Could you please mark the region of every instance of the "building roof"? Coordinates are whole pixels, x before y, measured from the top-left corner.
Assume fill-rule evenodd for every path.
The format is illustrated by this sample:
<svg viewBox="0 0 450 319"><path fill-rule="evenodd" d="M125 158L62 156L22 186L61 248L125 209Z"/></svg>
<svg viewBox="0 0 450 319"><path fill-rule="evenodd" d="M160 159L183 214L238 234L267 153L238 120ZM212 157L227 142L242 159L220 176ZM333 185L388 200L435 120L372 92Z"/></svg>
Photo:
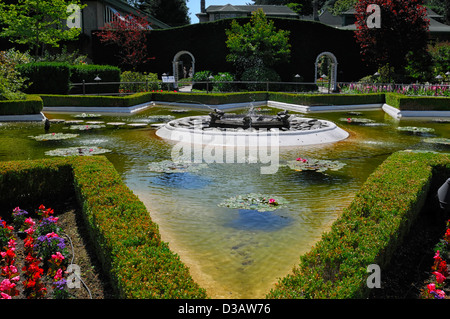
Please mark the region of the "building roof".
<svg viewBox="0 0 450 319"><path fill-rule="evenodd" d="M296 13L288 7L284 6L270 5L232 5L229 4L225 5L211 5L206 8L206 13L252 13L258 9L262 9L267 16L283 16L298 17L298 14Z"/></svg>
<svg viewBox="0 0 450 319"><path fill-rule="evenodd" d="M163 29L170 28L170 26L161 21L146 13L128 4L127 2L119 0L103 0L104 3L111 6L112 7L128 14L131 14L138 15L145 18L153 25L158 27L159 28Z"/></svg>

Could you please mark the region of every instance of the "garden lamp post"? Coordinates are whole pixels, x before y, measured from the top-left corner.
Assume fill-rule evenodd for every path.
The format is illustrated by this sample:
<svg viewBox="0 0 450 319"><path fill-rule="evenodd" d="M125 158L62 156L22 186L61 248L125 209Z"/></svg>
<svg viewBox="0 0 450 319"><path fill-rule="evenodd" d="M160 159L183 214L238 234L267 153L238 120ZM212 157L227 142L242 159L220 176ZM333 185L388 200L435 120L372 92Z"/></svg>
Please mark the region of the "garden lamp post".
<svg viewBox="0 0 450 319"><path fill-rule="evenodd" d="M209 93L209 83L213 81L212 80L215 78L211 75L208 77L207 84L207 93Z"/></svg>
<svg viewBox="0 0 450 319"><path fill-rule="evenodd" d="M301 76L298 74L297 74L293 77L295 78L295 82L299 83L300 81L301 83ZM296 90L298 94L299 87L299 84L297 84L296 86Z"/></svg>
<svg viewBox="0 0 450 319"><path fill-rule="evenodd" d="M438 189L437 194L441 209L445 209L444 210L449 208L450 200L450 178L448 178L444 184Z"/></svg>
<svg viewBox="0 0 450 319"><path fill-rule="evenodd" d="M94 79L94 80L97 84L97 87L99 87L99 83L100 83L101 79L98 74ZM98 96L100 94L100 90L98 90L97 93Z"/></svg>

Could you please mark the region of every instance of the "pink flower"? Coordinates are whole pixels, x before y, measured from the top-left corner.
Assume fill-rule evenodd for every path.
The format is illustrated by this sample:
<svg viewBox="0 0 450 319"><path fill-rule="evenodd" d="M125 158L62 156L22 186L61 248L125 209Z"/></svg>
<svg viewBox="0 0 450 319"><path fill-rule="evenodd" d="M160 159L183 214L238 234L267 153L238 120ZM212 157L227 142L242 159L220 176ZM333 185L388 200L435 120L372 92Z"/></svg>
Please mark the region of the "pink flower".
<svg viewBox="0 0 450 319"><path fill-rule="evenodd" d="M436 287L434 283L431 283L427 285L428 291L430 293L436 290Z"/></svg>
<svg viewBox="0 0 450 319"><path fill-rule="evenodd" d="M10 295L7 294L2 292L1 294L0 292L1 298L2 299L12 299Z"/></svg>
<svg viewBox="0 0 450 319"><path fill-rule="evenodd" d="M8 248L12 249L13 251L15 250L16 242L14 239L10 239L8 242Z"/></svg>
<svg viewBox="0 0 450 319"><path fill-rule="evenodd" d="M446 277L439 272L436 271L432 273L436 276L436 280L438 284L441 284L445 281Z"/></svg>
<svg viewBox="0 0 450 319"><path fill-rule="evenodd" d="M45 236L48 238L60 237L55 233L53 232L49 233L48 232Z"/></svg>
<svg viewBox="0 0 450 319"><path fill-rule="evenodd" d="M62 271L61 267L60 269L58 269L54 277L54 280L57 281L58 281L63 278Z"/></svg>
<svg viewBox="0 0 450 319"><path fill-rule="evenodd" d="M438 297L443 299L444 297L445 299L445 292L442 290L436 290L435 293L437 293Z"/></svg>
<svg viewBox="0 0 450 319"><path fill-rule="evenodd" d="M435 259L440 257L440 254L438 249L437 252L436 252L434 257L433 258Z"/></svg>
<svg viewBox="0 0 450 319"><path fill-rule="evenodd" d="M60 261L65 259L65 258L60 252L56 252L56 254L52 254L51 256L53 260L54 258L56 262Z"/></svg>
<svg viewBox="0 0 450 319"><path fill-rule="evenodd" d="M23 221L31 226L34 226L35 224L35 223L31 217L29 217Z"/></svg>
<svg viewBox="0 0 450 319"><path fill-rule="evenodd" d="M276 200L274 199L269 199L269 204L276 204Z"/></svg>
<svg viewBox="0 0 450 319"><path fill-rule="evenodd" d="M34 229L31 227L25 230L25 232L29 235L33 234L34 233Z"/></svg>
<svg viewBox="0 0 450 319"><path fill-rule="evenodd" d="M0 284L0 291L7 291L15 287L17 285L14 283L10 283L12 282L8 279L4 279Z"/></svg>

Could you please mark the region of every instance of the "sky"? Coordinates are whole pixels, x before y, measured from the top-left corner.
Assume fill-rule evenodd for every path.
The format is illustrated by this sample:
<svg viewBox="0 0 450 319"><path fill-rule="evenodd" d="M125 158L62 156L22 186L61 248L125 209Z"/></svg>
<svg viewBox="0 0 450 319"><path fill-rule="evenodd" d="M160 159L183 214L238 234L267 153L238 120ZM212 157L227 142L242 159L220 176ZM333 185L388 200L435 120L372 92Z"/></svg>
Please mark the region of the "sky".
<svg viewBox="0 0 450 319"><path fill-rule="evenodd" d="M187 1L187 6L189 10L189 14L191 21L192 24L195 24L199 22L198 18L197 18L196 14L200 12L200 0L191 0ZM251 4L254 2L251 0L205 0L206 4L206 8L211 5L224 5L228 4L235 5L245 5L249 3Z"/></svg>

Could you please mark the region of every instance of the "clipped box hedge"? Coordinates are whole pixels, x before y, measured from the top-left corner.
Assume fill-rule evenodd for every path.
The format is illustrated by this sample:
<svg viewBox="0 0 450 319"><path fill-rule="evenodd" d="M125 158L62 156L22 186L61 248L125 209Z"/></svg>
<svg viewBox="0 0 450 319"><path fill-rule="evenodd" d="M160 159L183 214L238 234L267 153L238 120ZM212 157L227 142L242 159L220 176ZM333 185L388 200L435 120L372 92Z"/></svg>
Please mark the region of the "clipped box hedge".
<svg viewBox="0 0 450 319"><path fill-rule="evenodd" d="M428 111L450 111L450 97L446 97L416 96L410 96L397 93L386 93L386 102L387 104L400 110Z"/></svg>
<svg viewBox="0 0 450 319"><path fill-rule="evenodd" d="M287 93L269 92L269 99L272 101L295 104L311 106L334 105L348 105L371 104L383 104L385 100L384 94L380 93L368 94L299 94Z"/></svg>
<svg viewBox="0 0 450 319"><path fill-rule="evenodd" d="M155 92L153 95L153 100L156 102L163 102L196 103L208 104L213 105L227 104L238 103L246 103L262 101L267 101L267 92L261 92L255 91L257 92L229 93L187 93L165 92Z"/></svg>
<svg viewBox="0 0 450 319"><path fill-rule="evenodd" d="M367 298L370 292L367 283L368 276L367 267L372 264L378 264L382 271L389 263L396 249L401 243L423 206L430 189L436 189L436 184L440 186L450 174L450 154L445 154L401 151L393 154L372 173L356 195L353 201L332 226L328 233L323 234L322 239L307 253L300 258L300 264L294 268L292 273L281 279L268 295L269 298L340 299Z"/></svg>
<svg viewBox="0 0 450 319"><path fill-rule="evenodd" d="M205 298L207 293L192 280L187 268L176 254L169 249L168 244L161 240L158 227L152 220L145 206L123 182L111 163L104 157L94 157L76 157L27 161L0 162L0 211L10 213L15 206L25 207L43 204L50 208L55 201L63 200L70 193L75 193L82 211L82 215L94 244L96 253L119 298L158 298Z"/></svg>
<svg viewBox="0 0 450 319"><path fill-rule="evenodd" d="M42 111L43 107L43 100L39 96L35 95L26 95L26 100L0 100L0 115L21 115L38 114Z"/></svg>
<svg viewBox="0 0 450 319"><path fill-rule="evenodd" d="M153 97L152 93L141 92L143 93L136 93L131 95L123 96L99 96L77 95L52 95L44 94L40 95L46 107L66 106L77 107L129 107L141 104L152 101Z"/></svg>

